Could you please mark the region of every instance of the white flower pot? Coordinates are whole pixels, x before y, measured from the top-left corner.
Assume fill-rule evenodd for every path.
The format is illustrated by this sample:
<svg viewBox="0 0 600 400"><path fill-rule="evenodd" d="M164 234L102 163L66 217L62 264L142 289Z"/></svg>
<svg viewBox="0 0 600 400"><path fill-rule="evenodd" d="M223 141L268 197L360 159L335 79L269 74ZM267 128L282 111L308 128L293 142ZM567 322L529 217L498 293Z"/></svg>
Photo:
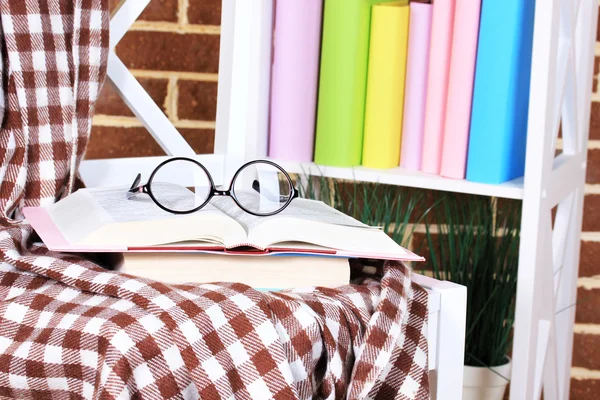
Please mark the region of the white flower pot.
<svg viewBox="0 0 600 400"><path fill-rule="evenodd" d="M463 400L502 400L504 396L509 381L511 370L511 361L509 360L507 364L491 368L484 367L464 366L463 395Z"/></svg>

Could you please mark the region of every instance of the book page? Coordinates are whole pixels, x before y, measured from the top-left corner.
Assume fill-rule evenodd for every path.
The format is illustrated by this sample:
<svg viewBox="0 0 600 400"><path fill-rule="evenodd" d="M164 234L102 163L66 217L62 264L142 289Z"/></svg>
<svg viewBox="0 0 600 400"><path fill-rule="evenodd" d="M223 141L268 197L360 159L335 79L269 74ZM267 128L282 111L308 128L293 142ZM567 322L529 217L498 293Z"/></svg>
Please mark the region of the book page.
<svg viewBox="0 0 600 400"><path fill-rule="evenodd" d="M165 211L156 205L149 195L144 193L133 194L130 198L127 198L127 188L95 188L86 190L102 209L109 214L113 222L123 222L178 218L185 218L185 214L175 214ZM173 193L182 187L178 185L166 185L162 184L160 190L170 192L166 195L169 199L178 198ZM198 211L200 213L213 213L222 214L220 211L210 204L208 204ZM185 204L173 204L173 209L183 209L187 206ZM182 203L190 197L180 196ZM194 208L190 204L188 208Z"/></svg>
<svg viewBox="0 0 600 400"><path fill-rule="evenodd" d="M297 249L302 248L315 250L315 246L327 249L357 254L375 255L397 259L405 256L409 253L395 242L379 228L371 227L319 201L304 199L294 199L286 209L279 213L272 216L262 217L254 216L245 212L230 198L220 198L212 202L215 206L238 221L245 229L250 243L262 248L276 247ZM251 201L259 197L251 194L247 197L243 197L238 194L238 201L247 206L258 208Z"/></svg>
<svg viewBox="0 0 600 400"><path fill-rule="evenodd" d="M363 228L345 225L336 225L315 221L293 218L280 218L256 226L249 235L250 241L264 248L282 248L297 249L302 248L315 250L314 246L332 250L346 254L352 254L356 257L369 257L391 259L401 259L409 253L388 236L385 232L376 228Z"/></svg>
<svg viewBox="0 0 600 400"><path fill-rule="evenodd" d="M149 246L186 241L201 241L214 244L245 241L246 234L237 222L210 204L191 214L173 214L159 208L147 194L136 194L128 199L126 187L82 189L53 205L48 208L50 216L68 242L91 246Z"/></svg>
<svg viewBox="0 0 600 400"><path fill-rule="evenodd" d="M288 207L279 213L272 216L255 216L245 211L238 206L230 196L217 196L210 201L214 206L237 221L245 229L248 234L260 225L268 222L272 223L278 220L287 219L295 219L318 222L322 223L360 228L374 229L351 217L319 201L298 198L293 200ZM257 202L259 197L252 194L238 194L237 196L240 203L251 209L259 209Z"/></svg>

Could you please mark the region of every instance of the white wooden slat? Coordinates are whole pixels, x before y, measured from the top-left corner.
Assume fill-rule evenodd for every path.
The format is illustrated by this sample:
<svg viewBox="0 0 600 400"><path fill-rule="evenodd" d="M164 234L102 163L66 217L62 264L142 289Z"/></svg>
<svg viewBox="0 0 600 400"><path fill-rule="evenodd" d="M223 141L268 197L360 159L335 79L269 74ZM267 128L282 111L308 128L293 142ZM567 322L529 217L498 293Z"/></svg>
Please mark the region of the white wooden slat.
<svg viewBox="0 0 600 400"><path fill-rule="evenodd" d="M579 151L586 151L589 134L592 90L596 40L596 35L599 9L598 4L598 0L581 0L576 27L575 38L576 48L575 55L577 75L577 92L582 106L578 108L578 117L577 117L579 140Z"/></svg>
<svg viewBox="0 0 600 400"><path fill-rule="evenodd" d="M270 86L271 78L273 22L274 0L252 0L252 25L250 34L251 42L251 52L248 66L250 90L247 100L248 109L248 128L246 134L248 139L246 143L246 159L252 159L263 158L267 157L268 143Z"/></svg>
<svg viewBox="0 0 600 400"><path fill-rule="evenodd" d="M546 361L544 365L544 398L553 399L560 399L560 389L563 383L558 380L557 345L555 333L553 329L551 329L549 334L547 354L546 355Z"/></svg>
<svg viewBox="0 0 600 400"><path fill-rule="evenodd" d="M230 133L229 124L231 112L231 101L233 58L233 49L236 0L223 0L222 4L220 44L219 68L217 108L215 142L215 153L231 156L235 156L236 147L235 138Z"/></svg>
<svg viewBox="0 0 600 400"><path fill-rule="evenodd" d="M267 147L268 119L269 104L273 0L225 0L223 3L221 49L219 79L219 95L217 111L217 136L215 142L215 151L227 155L226 176L233 175L237 165L248 160L266 157Z"/></svg>
<svg viewBox="0 0 600 400"><path fill-rule="evenodd" d="M420 275L413 275L413 280L428 290L440 293L440 311L438 312L434 367L435 371L435 379L430 390L435 394L437 399L462 399L463 372L466 326L466 308L467 292L466 287L445 281L440 281Z"/></svg>
<svg viewBox="0 0 600 400"><path fill-rule="evenodd" d="M435 371L437 355L437 340L439 333L438 326L439 314L439 310L438 312L430 313L428 316L428 331L427 335L428 353L428 371ZM432 398L437 399L437 396Z"/></svg>
<svg viewBox="0 0 600 400"><path fill-rule="evenodd" d="M558 86L554 100L552 115L554 116L554 122L552 126L552 134L554 135L551 147L553 151L556 147L556 139L558 135L559 124L561 123L561 115L560 110L564 103L566 84L565 77L568 72L569 61L569 57L572 44L571 38L564 34L564 26L568 24L564 22L565 16L561 15L560 22L560 33L558 40L558 65L556 69L556 76L555 80L558 84Z"/></svg>
<svg viewBox="0 0 600 400"><path fill-rule="evenodd" d="M570 154L574 154L578 148L577 127L577 121L576 123L578 102L576 88L575 48L574 37L575 17L574 2L570 1L563 1L561 13L561 36L568 44L568 51L564 54L559 54L559 63L565 63L566 68L565 72L560 81L563 88L561 101L562 112L556 112L555 118L559 118L562 120L563 148L563 153Z"/></svg>
<svg viewBox="0 0 600 400"><path fill-rule="evenodd" d="M438 324L441 301L441 297L440 293L430 289L426 289L428 293L428 328L427 332L428 350L428 367L430 371L435 370L437 355L437 338L439 333L438 328Z"/></svg>
<svg viewBox="0 0 600 400"><path fill-rule="evenodd" d="M110 22L110 40L109 48L114 49L118 43L124 36L133 24L141 14L150 2L150 0L125 0L113 16Z"/></svg>
<svg viewBox="0 0 600 400"><path fill-rule="evenodd" d="M581 179L585 174L585 162L582 154L569 155L565 154L561 154L553 160L553 167L542 195L547 201L551 208L557 205L578 187L581 183Z"/></svg>
<svg viewBox="0 0 600 400"><path fill-rule="evenodd" d="M575 305L577 301L577 281L579 273L580 237L582 218L583 188L579 188L573 194L573 213L570 220L569 235L565 241L564 262L560 286L557 295L556 303L557 307L555 318L556 342L560 347L557 352L558 378L561 383L560 399L569 399L570 391L570 372L572 363L573 333L575 318Z"/></svg>
<svg viewBox="0 0 600 400"><path fill-rule="evenodd" d="M552 217L550 208L543 203L538 234L540 241L544 246L542 254L540 254L537 265L538 269L536 279L534 283L536 294L532 305L536 313L534 322L535 346L536 351L533 377L535 377L533 384L534 393L540 393L543 385L549 395L555 393L556 379L550 383L546 380L557 376L556 359L555 324L554 324L556 301L554 286L554 276L552 266L553 248L552 237ZM549 399L559 399L552 395ZM540 397L533 395L536 399Z"/></svg>
<svg viewBox="0 0 600 400"><path fill-rule="evenodd" d="M546 320L540 320L538 323L538 334L535 342L534 343L534 348L536 356L535 372L531 383L534 389L534 391L530 398L533 399L540 399L543 388L542 383L546 370L545 365L548 352L548 346L550 342L549 338L551 329L552 329L551 322ZM556 397L549 397L552 399L556 399Z"/></svg>
<svg viewBox="0 0 600 400"><path fill-rule="evenodd" d="M374 182L385 184L419 188L498 197L502 198L517 199L523 199L523 182L522 178L496 185L446 178L417 171L410 171L398 168L384 170L361 167L346 168L323 166L312 163L302 163L273 160L278 163L289 172L304 175L324 176L338 179L353 180L364 182Z"/></svg>
<svg viewBox="0 0 600 400"><path fill-rule="evenodd" d="M144 181L148 179L153 170L162 162L171 157L162 156L164 157L151 157L129 158L94 160L84 160L79 168L80 174L87 187L127 186L131 185L137 174L141 173ZM192 157L202 163L209 171L214 181L217 186L223 185L223 155L200 155Z"/></svg>
<svg viewBox="0 0 600 400"><path fill-rule="evenodd" d="M555 0L535 1L534 33L531 76L526 160L518 276L513 357L510 391L510 397L514 399L535 399L535 391L541 379L543 365L538 366L539 354L535 352L538 341L539 322L544 316L544 307L553 307L553 302L546 304L539 303L543 288L540 283L543 278L552 277L552 269L547 267L552 258L546 257L547 245L543 236L546 213L550 213L550 208L544 200L544 191L549 189L547 185L552 185L548 179L552 169L554 150L550 147L553 139L556 116L555 99L558 94L557 81L558 31L560 12L560 0ZM552 296L552 279L549 279L550 292Z"/></svg>
<svg viewBox="0 0 600 400"><path fill-rule="evenodd" d="M135 115L143 124L163 150L169 155L176 156L195 156L195 152L185 140L148 94L122 62L113 52L109 55L108 68L108 77L115 89Z"/></svg>
<svg viewBox="0 0 600 400"><path fill-rule="evenodd" d="M573 201L574 195L572 192L568 197L561 201L558 207L554 223L554 228L552 234L552 252L553 250L552 262L554 277L555 296L558 292L558 289L561 281L565 264L564 260L566 245L571 229L576 229L571 223L574 211L573 206Z"/></svg>

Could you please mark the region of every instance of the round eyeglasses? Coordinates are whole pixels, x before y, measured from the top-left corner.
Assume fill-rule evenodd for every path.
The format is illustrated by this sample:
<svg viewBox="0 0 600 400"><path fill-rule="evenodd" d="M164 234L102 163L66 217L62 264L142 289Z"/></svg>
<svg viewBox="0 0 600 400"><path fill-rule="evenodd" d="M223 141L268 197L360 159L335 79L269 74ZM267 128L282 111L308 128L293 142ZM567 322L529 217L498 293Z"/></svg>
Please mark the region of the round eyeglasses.
<svg viewBox="0 0 600 400"><path fill-rule="evenodd" d="M251 161L243 165L234 175L228 190L218 190L210 174L204 165L193 159L182 157L176 157L167 160L158 165L151 175L147 183L140 186L141 174L138 174L128 192L128 198L139 193L147 193L157 206L168 212L176 214L186 214L195 212L207 205L214 196L230 196L239 207L248 213L257 216L268 216L276 214L285 209L298 194L288 173L280 166L268 160L259 160Z"/></svg>

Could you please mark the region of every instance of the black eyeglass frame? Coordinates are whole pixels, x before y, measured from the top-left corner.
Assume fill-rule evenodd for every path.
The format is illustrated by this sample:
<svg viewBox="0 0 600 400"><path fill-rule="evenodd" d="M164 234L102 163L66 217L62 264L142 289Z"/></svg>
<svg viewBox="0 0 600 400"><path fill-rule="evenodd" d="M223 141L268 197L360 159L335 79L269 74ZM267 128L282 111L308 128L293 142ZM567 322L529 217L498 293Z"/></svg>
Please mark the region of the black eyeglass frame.
<svg viewBox="0 0 600 400"><path fill-rule="evenodd" d="M256 216L271 216L279 213L289 206L292 200L299 197L299 191L294 187L293 182L287 171L277 164L268 160L254 160L246 163L239 168L234 175L227 190L219 190L214 183L213 179L207 168L201 163L191 158L185 157L175 157L164 161L156 167L150 176L147 183L140 186L141 176L139 172L133 183L128 191L128 194L134 194L143 193L148 194L155 204L164 211L175 214L190 214L199 210L206 206L214 196L230 196L241 209L250 214ZM154 177L161 167L167 164L176 161L188 161L193 163L200 167L206 174L209 180L210 186L210 192L204 203L194 209L183 211L172 210L162 205L156 198L152 192L151 185ZM291 194L285 204L277 210L269 213L257 213L249 210L240 203L235 194L233 187L240 173L248 166L259 163L271 165L281 171L285 176L289 185ZM260 193L260 187L256 185L259 182L253 181L253 189Z"/></svg>

